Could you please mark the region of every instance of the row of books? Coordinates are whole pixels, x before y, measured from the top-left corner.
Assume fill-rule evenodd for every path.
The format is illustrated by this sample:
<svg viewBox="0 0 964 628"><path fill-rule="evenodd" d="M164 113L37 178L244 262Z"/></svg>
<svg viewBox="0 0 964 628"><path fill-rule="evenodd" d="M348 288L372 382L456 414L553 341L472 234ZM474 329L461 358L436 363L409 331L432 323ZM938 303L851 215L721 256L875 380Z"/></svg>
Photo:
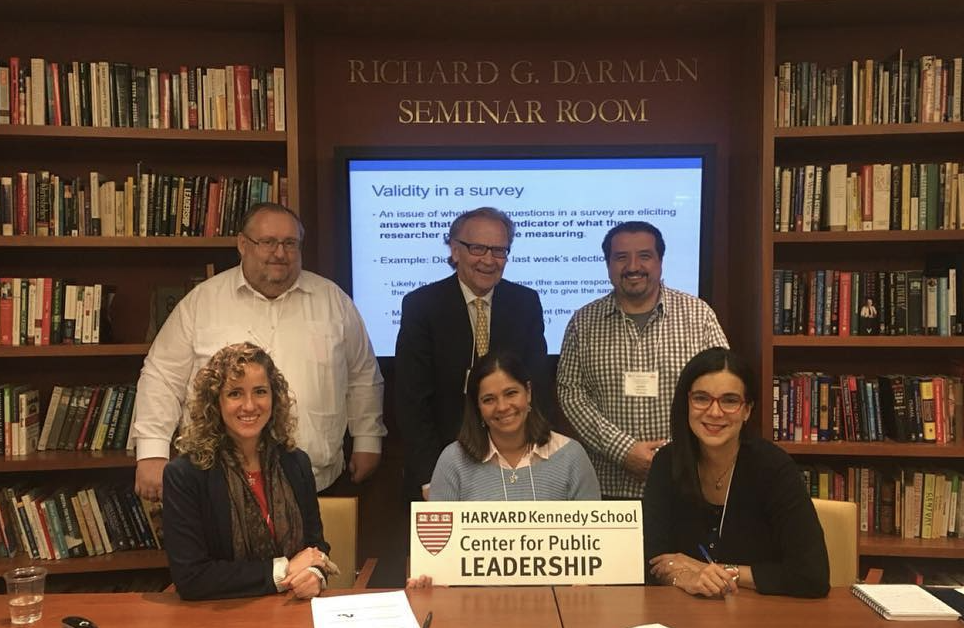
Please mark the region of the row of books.
<svg viewBox="0 0 964 628"><path fill-rule="evenodd" d="M12 56L6 63L0 62L0 124L149 128L158 129L252 130L285 131L285 84L284 69L280 67L268 68L243 64L220 67L195 67L181 66L176 70L137 67L125 62L50 61L42 58L30 58L28 62Z"/></svg>
<svg viewBox="0 0 964 628"><path fill-rule="evenodd" d="M37 389L27 385L3 384L0 388L0 446L0 450L7 456L28 454L36 451L40 433L40 394Z"/></svg>
<svg viewBox="0 0 964 628"><path fill-rule="evenodd" d="M804 270L775 269L773 273L773 335L841 336L876 335L905 336L928 335L947 336L964 334L964 257L926 270L857 271L832 269Z"/></svg>
<svg viewBox="0 0 964 628"><path fill-rule="evenodd" d="M775 376L772 380L772 417L773 439L777 441L809 442L830 441L891 441L945 444L958 440L957 430L964 412L964 393L960 377L941 375L916 375L896 374L869 376L848 374L840 375L806 372Z"/></svg>
<svg viewBox="0 0 964 628"><path fill-rule="evenodd" d="M92 451L133 449L133 441L128 437L133 420L136 386L120 385L66 386L54 385L50 401L37 444L37 450L87 450Z"/></svg>
<svg viewBox="0 0 964 628"><path fill-rule="evenodd" d="M159 505L138 498L130 486L99 485L94 487L72 488L40 488L12 487L0 488L0 557L13 557L22 555L32 559L60 559L93 556L134 549L161 549L163 542Z"/></svg>
<svg viewBox="0 0 964 628"><path fill-rule="evenodd" d="M866 164L841 164L776 167L774 171L774 232L919 230L964 229L964 168L957 162L940 163Z"/></svg>
<svg viewBox="0 0 964 628"><path fill-rule="evenodd" d="M964 538L964 497L961 490L961 473L953 470L900 467L849 467L838 469L821 466L804 466L800 467L803 480L813 497L858 503L860 531L864 532L921 539Z"/></svg>
<svg viewBox="0 0 964 628"><path fill-rule="evenodd" d="M112 341L111 309L116 290L115 286L93 285L79 285L60 278L39 277L35 278L0 278L0 346L37 346L63 344L96 344Z"/></svg>
<svg viewBox="0 0 964 628"><path fill-rule="evenodd" d="M852 60L847 66L823 67L814 62L784 62L779 65L774 81L774 120L777 127L888 124L926 122L957 122L962 120L962 57L944 58L932 55L925 55L913 59L905 57L902 49L887 60Z"/></svg>
<svg viewBox="0 0 964 628"><path fill-rule="evenodd" d="M108 180L96 171L82 177L62 177L47 171L18 173L12 177L0 176L0 223L3 235L76 236L215 236L236 234L245 210L252 204L262 202L287 203L287 179L274 170L270 176L225 177L221 176L161 174L142 170L139 165L136 174L119 181Z"/></svg>

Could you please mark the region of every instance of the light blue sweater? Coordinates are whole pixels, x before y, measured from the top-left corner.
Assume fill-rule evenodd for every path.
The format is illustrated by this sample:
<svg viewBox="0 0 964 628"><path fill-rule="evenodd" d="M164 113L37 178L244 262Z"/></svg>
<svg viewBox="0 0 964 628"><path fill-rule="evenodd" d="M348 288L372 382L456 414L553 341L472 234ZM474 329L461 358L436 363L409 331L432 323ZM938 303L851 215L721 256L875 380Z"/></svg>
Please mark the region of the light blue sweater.
<svg viewBox="0 0 964 628"><path fill-rule="evenodd" d="M481 464L468 456L457 441L448 445L440 455L432 477L429 497L430 501L460 501L593 500L601 499L598 480L586 452L577 441L569 440L545 458L532 453L530 465L513 470L501 468L496 456ZM553 434L553 439L566 438ZM512 481L513 472L517 479Z"/></svg>

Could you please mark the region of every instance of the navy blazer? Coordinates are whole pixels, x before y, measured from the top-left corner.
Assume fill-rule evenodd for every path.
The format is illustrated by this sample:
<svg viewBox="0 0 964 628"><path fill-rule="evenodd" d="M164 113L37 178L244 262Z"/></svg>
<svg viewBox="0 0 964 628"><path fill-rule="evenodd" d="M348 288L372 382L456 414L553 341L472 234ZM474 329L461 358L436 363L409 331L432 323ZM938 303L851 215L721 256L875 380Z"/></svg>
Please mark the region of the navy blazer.
<svg viewBox="0 0 964 628"><path fill-rule="evenodd" d="M163 520L164 542L174 583L180 596L188 600L258 596L277 592L273 577L273 563L272 559L248 561L235 560L233 552L230 502L225 474L219 463L208 470L199 469L192 464L188 456L180 456L166 465L163 477ZM313 475L307 454L298 448L290 452L282 451L280 457L282 469L292 488L303 519L304 538L301 547L314 546L328 554L330 547L324 540Z"/></svg>
<svg viewBox="0 0 964 628"><path fill-rule="evenodd" d="M419 288L403 297L400 328L396 346L395 372L396 416L405 446L406 489L412 496L419 495L420 486L429 482L436 462L443 448L456 439L462 423L465 404L464 388L467 372L474 361L474 339L467 306L457 276L453 276ZM493 289L490 326L490 350L501 349L511 350L520 357L532 376L536 403L544 412L548 411L548 386L547 357L542 306L537 291L503 279Z"/></svg>

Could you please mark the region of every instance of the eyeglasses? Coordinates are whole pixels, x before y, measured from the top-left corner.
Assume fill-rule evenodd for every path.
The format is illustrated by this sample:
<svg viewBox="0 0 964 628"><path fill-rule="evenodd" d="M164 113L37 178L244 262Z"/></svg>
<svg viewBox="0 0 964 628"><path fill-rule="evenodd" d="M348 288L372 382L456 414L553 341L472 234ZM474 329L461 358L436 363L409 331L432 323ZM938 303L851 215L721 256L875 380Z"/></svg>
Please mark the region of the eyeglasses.
<svg viewBox="0 0 964 628"><path fill-rule="evenodd" d="M458 239L454 240L465 246L471 255L480 257L491 251L493 258L506 259L510 251L509 247L491 246L475 243L471 243Z"/></svg>
<svg viewBox="0 0 964 628"><path fill-rule="evenodd" d="M746 400L739 395L732 393L727 393L719 397L714 396L702 391L693 391L688 394L689 402L693 409L701 411L709 410L714 402L717 402L722 412L726 414L732 414L737 412L746 404Z"/></svg>
<svg viewBox="0 0 964 628"><path fill-rule="evenodd" d="M257 246L262 253L273 253L277 248L280 245L286 253L290 253L301 250L302 241L292 238L281 240L273 238L268 238L256 240L242 233L245 238L253 244Z"/></svg>

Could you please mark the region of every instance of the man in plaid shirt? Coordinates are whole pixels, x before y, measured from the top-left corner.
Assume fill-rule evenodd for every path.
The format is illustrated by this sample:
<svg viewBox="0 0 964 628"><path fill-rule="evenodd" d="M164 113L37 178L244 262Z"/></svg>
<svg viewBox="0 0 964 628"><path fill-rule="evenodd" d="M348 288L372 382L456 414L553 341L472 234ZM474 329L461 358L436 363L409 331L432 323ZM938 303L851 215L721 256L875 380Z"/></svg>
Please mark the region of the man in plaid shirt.
<svg viewBox="0 0 964 628"><path fill-rule="evenodd" d="M609 231L603 240L603 250L613 288L611 293L584 306L574 314L565 332L557 376L557 393L562 410L583 441L596 470L604 496L618 499L641 498L652 458L670 435L670 406L679 373L691 357L705 348L729 345L711 307L700 299L661 284L662 261L666 246L660 231L649 222L633 221L620 224Z"/></svg>

